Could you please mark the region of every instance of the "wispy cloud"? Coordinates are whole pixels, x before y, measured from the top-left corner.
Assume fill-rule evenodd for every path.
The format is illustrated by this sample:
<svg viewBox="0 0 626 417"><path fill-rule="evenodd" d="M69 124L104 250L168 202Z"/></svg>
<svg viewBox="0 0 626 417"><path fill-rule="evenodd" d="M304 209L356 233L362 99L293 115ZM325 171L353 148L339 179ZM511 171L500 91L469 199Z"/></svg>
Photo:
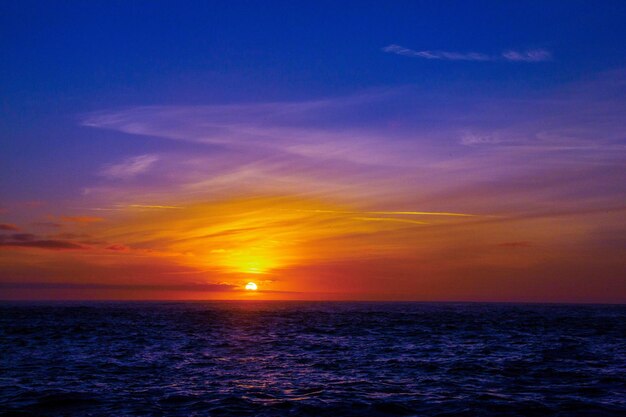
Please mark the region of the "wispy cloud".
<svg viewBox="0 0 626 417"><path fill-rule="evenodd" d="M520 51L510 50L502 53L502 57L507 60L512 61L533 62L537 62L548 61L552 60L552 54L548 51L544 49L533 49L535 50Z"/></svg>
<svg viewBox="0 0 626 417"><path fill-rule="evenodd" d="M180 206L162 205L156 205L136 204L131 204L127 206L128 208L143 209L181 209L184 208Z"/></svg>
<svg viewBox="0 0 626 417"><path fill-rule="evenodd" d="M127 246L118 244L114 244L107 247L106 248L107 250L118 251L125 252L123 251L128 251L129 249Z"/></svg>
<svg viewBox="0 0 626 417"><path fill-rule="evenodd" d="M394 44L391 44L381 49L385 52L405 56L433 60L466 61L501 61L524 62L535 62L550 61L552 58L552 53L544 49L535 49L522 51L510 50L503 52L498 55L491 55L483 53L473 52L442 51L422 50L415 50Z"/></svg>
<svg viewBox="0 0 626 417"><path fill-rule="evenodd" d="M153 164L159 160L158 156L150 154L146 154L128 158L120 163L107 165L101 170L100 174L103 176L115 179L126 179L134 177L147 171Z"/></svg>
<svg viewBox="0 0 626 417"><path fill-rule="evenodd" d="M4 247L9 248L33 248L55 250L65 250L86 249L81 245L71 241L63 240L42 238L32 234L26 233L20 233L7 236L5 235L0 235L0 248Z"/></svg>
<svg viewBox="0 0 626 417"><path fill-rule="evenodd" d="M63 226L59 223L50 221L39 221L37 222L33 222L32 225L37 227L50 228L59 228Z"/></svg>
<svg viewBox="0 0 626 417"><path fill-rule="evenodd" d="M462 145L470 146L483 145L495 145L505 143L508 141L493 134L479 134L468 132L463 134L460 141Z"/></svg>
<svg viewBox="0 0 626 417"><path fill-rule="evenodd" d="M493 60L493 58L485 54L473 52L460 52L438 51L423 50L419 51L407 48L396 44L392 44L383 48L384 52L400 55L420 58L432 60L452 60L475 61L488 61Z"/></svg>
<svg viewBox="0 0 626 417"><path fill-rule="evenodd" d="M82 224L87 224L99 222L103 221L104 219L100 217L86 216L60 216L61 220L65 222L75 223Z"/></svg>
<svg viewBox="0 0 626 417"><path fill-rule="evenodd" d="M472 217L476 215L463 213L439 212L411 211L362 211L364 212L356 211L347 211L325 210L318 210L299 209L295 211L312 213L325 214L339 214L378 215L385 215L416 216L441 216L464 217Z"/></svg>
<svg viewBox="0 0 626 417"><path fill-rule="evenodd" d="M404 223L422 225L429 224L426 222L414 220L398 218L382 217L353 217L354 220L365 221L372 221L389 222Z"/></svg>
<svg viewBox="0 0 626 417"><path fill-rule="evenodd" d="M9 224L3 223L4 224L0 224L0 231L17 231L21 230L17 226L13 224Z"/></svg>
<svg viewBox="0 0 626 417"><path fill-rule="evenodd" d="M410 87L382 92L312 101L190 106L148 106L113 109L86 115L84 125L207 145L206 151L194 145L193 151L178 150L159 160L159 169L135 182L102 182L89 187L92 204L104 211L143 210L180 206L207 198L227 198L233 195L266 195L295 194L364 202L359 211L396 210L401 207L417 211L453 211L487 214L506 202L495 199L491 208L463 198L455 198L456 204L448 205L433 199L430 206L419 203L427 195L451 195L446 190L461 195L478 183L484 188L496 180L506 192L521 192L518 184L508 189L505 181L516 176L529 177L542 170L538 175L564 181L565 173L576 179L581 173L572 168L575 162L588 166L615 163L624 153L623 136L626 131L622 120L625 102L618 96L603 93L621 88L625 75L616 74L603 81L577 85L539 97L469 96L460 93L444 100L422 95ZM545 174L560 165L558 176Z"/></svg>
<svg viewBox="0 0 626 417"><path fill-rule="evenodd" d="M70 250L85 249L84 247L75 243L71 242L55 240L36 240L23 242L18 241L8 242L0 242L0 247L19 247L34 248L56 250Z"/></svg>
<svg viewBox="0 0 626 417"><path fill-rule="evenodd" d="M4 283L0 282L0 288L11 289L53 289L76 290L130 290L137 291L141 290L156 291L193 291L212 292L233 291L237 289L235 285L223 284L200 283L194 284L151 285L133 284L108 284L86 283L45 282L12 282Z"/></svg>
<svg viewBox="0 0 626 417"><path fill-rule="evenodd" d="M390 93L384 92L328 99L297 102L280 102L252 104L188 106L152 106L134 107L88 114L83 121L84 126L116 130L131 134L155 136L178 140L203 143L231 149L237 148L238 153L255 147L255 154L263 157L276 156L276 151L310 157L329 159L334 158L361 162L371 159L368 150L353 145L357 138L360 145L379 140L357 124L337 130L332 120L341 117L365 116L372 112L371 106L384 100ZM155 162L152 155L144 155L105 168L102 172L105 176L120 178L131 175ZM379 161L388 155L389 144L376 156Z"/></svg>

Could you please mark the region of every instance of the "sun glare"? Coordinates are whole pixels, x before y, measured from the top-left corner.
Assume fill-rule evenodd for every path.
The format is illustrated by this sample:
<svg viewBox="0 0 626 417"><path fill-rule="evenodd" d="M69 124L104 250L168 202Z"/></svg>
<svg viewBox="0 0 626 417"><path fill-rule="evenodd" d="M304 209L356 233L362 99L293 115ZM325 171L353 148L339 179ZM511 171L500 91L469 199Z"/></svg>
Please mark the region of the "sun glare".
<svg viewBox="0 0 626 417"><path fill-rule="evenodd" d="M245 285L245 289L248 291L256 291L258 287L257 286L254 282L249 282Z"/></svg>

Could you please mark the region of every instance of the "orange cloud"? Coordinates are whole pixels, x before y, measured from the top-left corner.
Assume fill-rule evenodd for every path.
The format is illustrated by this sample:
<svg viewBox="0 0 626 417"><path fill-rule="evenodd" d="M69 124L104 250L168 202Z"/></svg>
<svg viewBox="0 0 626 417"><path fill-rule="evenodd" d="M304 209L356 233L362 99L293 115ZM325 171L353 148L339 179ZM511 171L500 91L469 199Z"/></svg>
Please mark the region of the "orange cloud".
<svg viewBox="0 0 626 417"><path fill-rule="evenodd" d="M65 222L69 222L83 224L87 224L99 222L103 221L104 219L100 217L84 216L60 216L61 220Z"/></svg>
<svg viewBox="0 0 626 417"><path fill-rule="evenodd" d="M20 229L20 228L13 224L2 223L1 225L0 223L0 231L19 231Z"/></svg>
<svg viewBox="0 0 626 417"><path fill-rule="evenodd" d="M106 248L107 250L118 251L128 251L129 249L127 246L118 244L114 244L107 247Z"/></svg>
<svg viewBox="0 0 626 417"><path fill-rule="evenodd" d="M55 240L28 240L26 241L18 241L0 242L0 247L13 247L34 248L54 250L70 250L85 249L85 247L75 243L67 241Z"/></svg>

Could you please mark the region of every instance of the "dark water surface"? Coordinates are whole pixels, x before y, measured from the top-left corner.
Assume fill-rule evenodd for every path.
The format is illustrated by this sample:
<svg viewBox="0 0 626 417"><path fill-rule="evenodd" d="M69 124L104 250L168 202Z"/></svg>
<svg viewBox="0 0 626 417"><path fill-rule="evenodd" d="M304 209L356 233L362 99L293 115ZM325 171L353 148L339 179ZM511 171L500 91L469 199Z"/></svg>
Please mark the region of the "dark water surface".
<svg viewBox="0 0 626 417"><path fill-rule="evenodd" d="M0 304L0 415L89 416L204 416L289 416L396 416L626 416L626 306L601 306L381 303L217 302L213 303L166 303Z"/></svg>

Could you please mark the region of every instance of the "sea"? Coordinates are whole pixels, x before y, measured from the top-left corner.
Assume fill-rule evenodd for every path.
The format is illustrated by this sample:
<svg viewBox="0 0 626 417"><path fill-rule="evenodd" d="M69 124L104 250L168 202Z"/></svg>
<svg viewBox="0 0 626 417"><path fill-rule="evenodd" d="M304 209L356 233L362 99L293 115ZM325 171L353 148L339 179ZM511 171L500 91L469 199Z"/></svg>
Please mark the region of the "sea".
<svg viewBox="0 0 626 417"><path fill-rule="evenodd" d="M626 416L626 306L463 303L281 302L233 301L229 302L144 302L0 303L0 416L455 416Z"/></svg>

